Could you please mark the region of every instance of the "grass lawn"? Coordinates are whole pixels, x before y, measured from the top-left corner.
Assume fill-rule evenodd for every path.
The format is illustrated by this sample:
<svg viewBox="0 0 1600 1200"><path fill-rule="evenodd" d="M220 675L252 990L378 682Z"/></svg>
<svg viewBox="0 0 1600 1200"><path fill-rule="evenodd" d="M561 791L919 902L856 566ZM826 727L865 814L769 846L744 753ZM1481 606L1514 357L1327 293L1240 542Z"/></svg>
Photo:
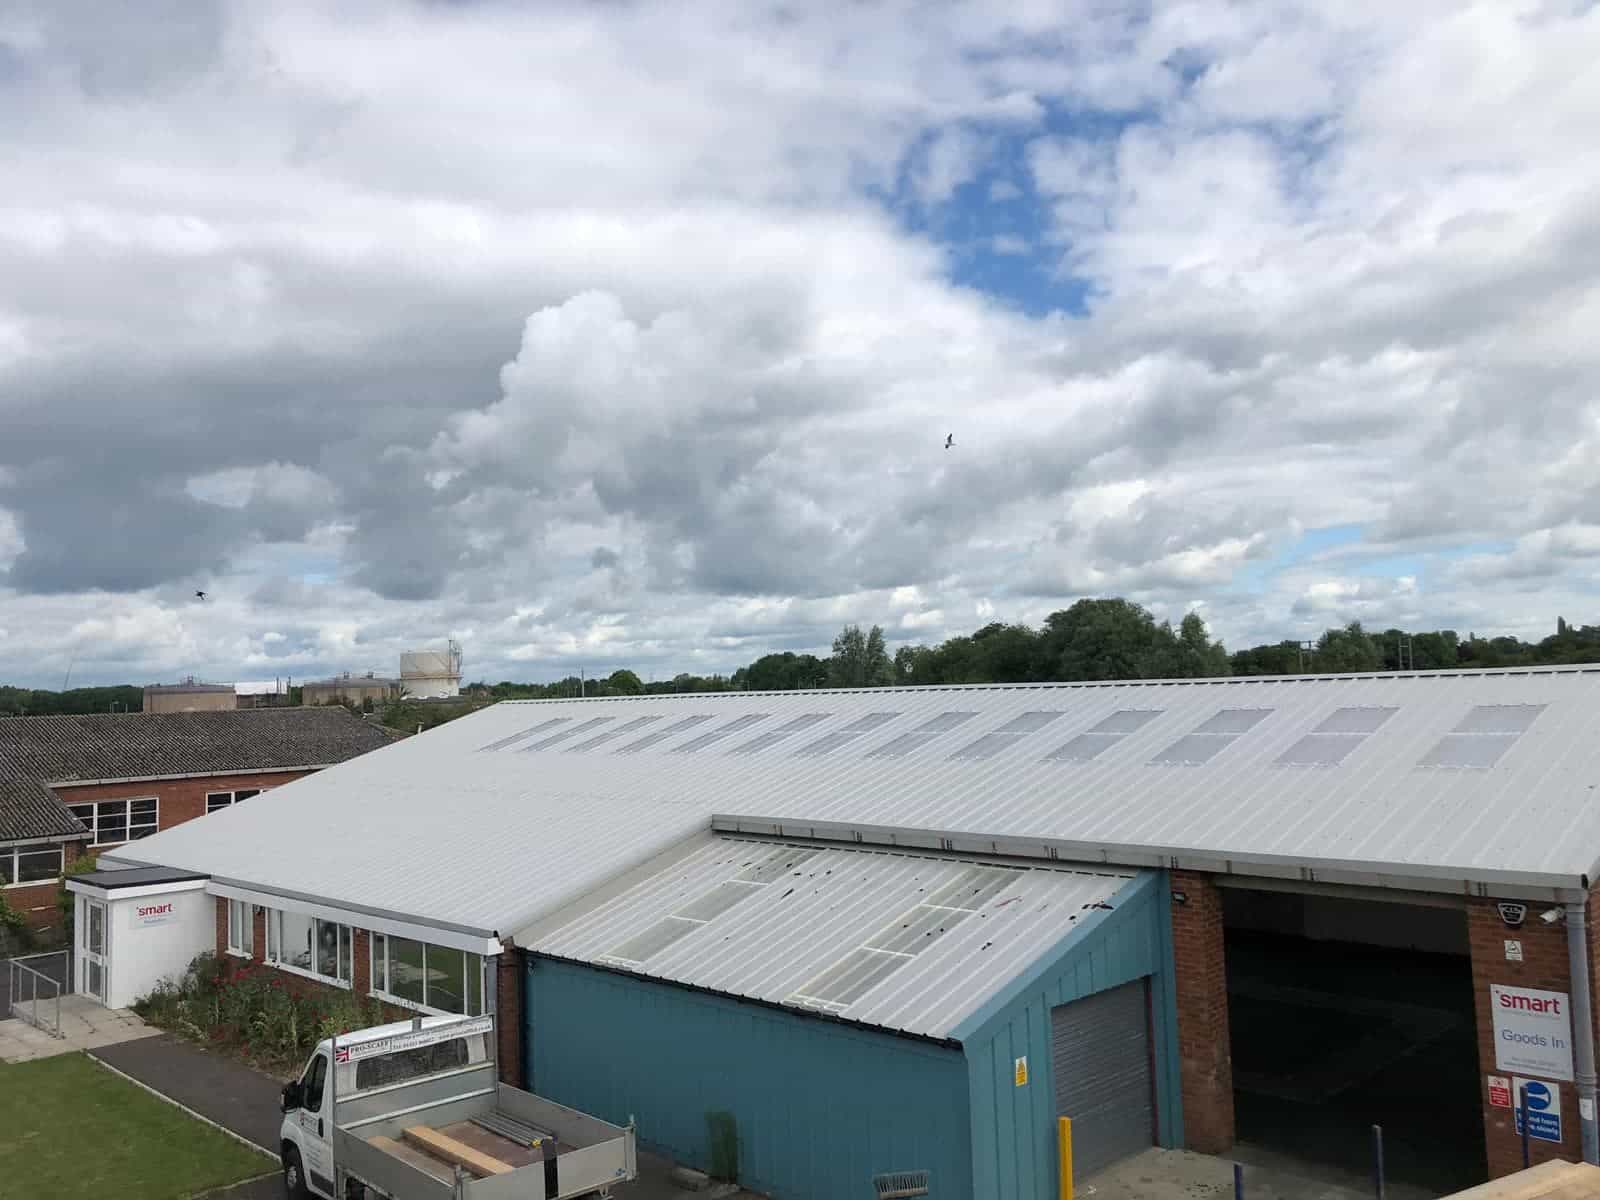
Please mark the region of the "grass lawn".
<svg viewBox="0 0 1600 1200"><path fill-rule="evenodd" d="M92 1200L176 1200L270 1172L273 1162L76 1053L0 1067L0 1192L8 1196Z"/></svg>

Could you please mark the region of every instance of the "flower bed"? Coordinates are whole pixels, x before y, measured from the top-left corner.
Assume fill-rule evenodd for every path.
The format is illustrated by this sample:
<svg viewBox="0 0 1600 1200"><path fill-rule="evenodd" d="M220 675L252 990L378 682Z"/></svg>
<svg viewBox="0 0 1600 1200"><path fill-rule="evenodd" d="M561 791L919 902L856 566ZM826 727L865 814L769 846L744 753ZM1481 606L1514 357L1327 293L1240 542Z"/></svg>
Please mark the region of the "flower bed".
<svg viewBox="0 0 1600 1200"><path fill-rule="evenodd" d="M210 952L198 956L178 979L161 981L151 993L135 1001L132 1007L147 1022L194 1041L223 1049L265 1070L280 1074L297 1070L319 1040L396 1019L396 1011L374 1000L354 996L350 992L296 979L258 963L220 957Z"/></svg>

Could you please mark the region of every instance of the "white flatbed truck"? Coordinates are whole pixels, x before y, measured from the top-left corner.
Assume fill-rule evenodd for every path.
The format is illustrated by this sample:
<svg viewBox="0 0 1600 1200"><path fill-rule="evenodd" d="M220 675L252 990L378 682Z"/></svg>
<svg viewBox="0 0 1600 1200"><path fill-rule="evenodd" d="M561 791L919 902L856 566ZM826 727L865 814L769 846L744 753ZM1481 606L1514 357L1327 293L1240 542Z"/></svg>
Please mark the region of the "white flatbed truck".
<svg viewBox="0 0 1600 1200"><path fill-rule="evenodd" d="M314 1196L332 1200L548 1200L609 1195L611 1187L638 1175L634 1127L618 1127L498 1081L493 1017L474 1018L426 1017L349 1033L318 1044L300 1077L284 1085L280 1139L285 1191L290 1200Z"/></svg>

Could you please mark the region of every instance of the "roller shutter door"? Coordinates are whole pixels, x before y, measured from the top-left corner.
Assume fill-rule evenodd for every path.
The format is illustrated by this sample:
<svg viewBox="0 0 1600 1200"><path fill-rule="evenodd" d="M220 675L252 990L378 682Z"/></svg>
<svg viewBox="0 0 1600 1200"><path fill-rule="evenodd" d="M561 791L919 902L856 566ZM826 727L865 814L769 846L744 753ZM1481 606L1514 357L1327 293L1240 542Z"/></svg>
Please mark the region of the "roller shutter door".
<svg viewBox="0 0 1600 1200"><path fill-rule="evenodd" d="M1141 980L1051 1009L1052 1061L1057 1115L1073 1119L1074 1178L1084 1179L1125 1156L1149 1147L1153 1141L1154 1118L1146 984Z"/></svg>

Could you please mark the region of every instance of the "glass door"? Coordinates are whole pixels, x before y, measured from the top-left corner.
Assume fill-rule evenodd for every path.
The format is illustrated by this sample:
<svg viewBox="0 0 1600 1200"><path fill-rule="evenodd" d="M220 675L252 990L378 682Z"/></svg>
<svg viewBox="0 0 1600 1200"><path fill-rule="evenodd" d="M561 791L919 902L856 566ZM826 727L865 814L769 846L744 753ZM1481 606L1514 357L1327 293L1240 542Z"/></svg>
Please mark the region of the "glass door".
<svg viewBox="0 0 1600 1200"><path fill-rule="evenodd" d="M79 947L82 963L79 981L80 990L105 1004L105 970L107 919L105 903L85 898L83 919L80 925L80 942Z"/></svg>

